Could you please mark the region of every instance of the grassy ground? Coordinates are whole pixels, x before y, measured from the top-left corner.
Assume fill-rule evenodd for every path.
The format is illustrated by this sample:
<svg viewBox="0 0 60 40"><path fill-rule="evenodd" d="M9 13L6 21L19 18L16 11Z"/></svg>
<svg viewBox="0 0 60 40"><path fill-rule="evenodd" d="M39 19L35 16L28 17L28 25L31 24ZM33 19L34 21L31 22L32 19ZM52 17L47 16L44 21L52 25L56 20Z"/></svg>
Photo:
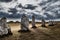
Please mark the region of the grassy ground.
<svg viewBox="0 0 60 40"><path fill-rule="evenodd" d="M31 29L31 25L30 23L29 28L31 32L27 32L23 33L20 32L19 34L18 30L19 30L21 25L19 24L21 23L9 23L10 28L11 26L11 30L13 34L12 36L11 36L0 38L0 40L60 40L60 23L57 24L53 26L48 26L48 24L46 24L46 27L41 27L41 24L37 23L36 24L37 28L33 29L32 27Z"/></svg>

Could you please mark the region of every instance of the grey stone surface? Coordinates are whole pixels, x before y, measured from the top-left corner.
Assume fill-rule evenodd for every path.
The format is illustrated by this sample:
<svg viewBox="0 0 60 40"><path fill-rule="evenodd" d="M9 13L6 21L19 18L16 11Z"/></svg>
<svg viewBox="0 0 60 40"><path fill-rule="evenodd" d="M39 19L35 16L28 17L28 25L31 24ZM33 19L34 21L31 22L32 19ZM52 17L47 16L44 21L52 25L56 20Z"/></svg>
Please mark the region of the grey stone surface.
<svg viewBox="0 0 60 40"><path fill-rule="evenodd" d="M23 13L21 20L21 31L28 31L29 29L29 21L28 17L24 14Z"/></svg>
<svg viewBox="0 0 60 40"><path fill-rule="evenodd" d="M8 29L10 29L8 26L6 21L7 21L5 17L4 17L0 19L0 35L7 35L8 33Z"/></svg>
<svg viewBox="0 0 60 40"><path fill-rule="evenodd" d="M43 18L42 20L42 25L40 26L45 27L46 25L45 24L45 20Z"/></svg>
<svg viewBox="0 0 60 40"><path fill-rule="evenodd" d="M32 28L36 28L35 23L35 17L36 16L32 15Z"/></svg>

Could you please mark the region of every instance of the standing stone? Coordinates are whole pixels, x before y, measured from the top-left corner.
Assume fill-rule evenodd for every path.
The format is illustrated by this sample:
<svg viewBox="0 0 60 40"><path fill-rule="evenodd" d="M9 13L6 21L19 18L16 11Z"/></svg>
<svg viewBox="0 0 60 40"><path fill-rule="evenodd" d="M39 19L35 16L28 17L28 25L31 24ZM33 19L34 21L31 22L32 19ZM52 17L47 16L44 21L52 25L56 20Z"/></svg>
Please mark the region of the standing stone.
<svg viewBox="0 0 60 40"><path fill-rule="evenodd" d="M50 26L54 26L54 25L53 21L49 21L48 25Z"/></svg>
<svg viewBox="0 0 60 40"><path fill-rule="evenodd" d="M37 28L35 25L35 17L36 16L32 15L32 28Z"/></svg>
<svg viewBox="0 0 60 40"><path fill-rule="evenodd" d="M40 26L45 27L47 27L45 25L45 21L46 20L42 19L42 25Z"/></svg>
<svg viewBox="0 0 60 40"><path fill-rule="evenodd" d="M4 35L3 34L3 32L2 27L3 29L2 25L2 21L0 19L0 36Z"/></svg>
<svg viewBox="0 0 60 40"><path fill-rule="evenodd" d="M2 25L1 23L2 31L3 36L4 35L7 35L9 31L8 29L9 29L7 25L6 18L4 16L1 20ZM10 31L11 31L11 30L10 29Z"/></svg>
<svg viewBox="0 0 60 40"><path fill-rule="evenodd" d="M28 32L29 30L28 26L29 28L29 21L28 17L24 14L23 13L21 20L21 30L18 31L21 32Z"/></svg>
<svg viewBox="0 0 60 40"><path fill-rule="evenodd" d="M8 34L8 31L6 25L6 20L4 16L2 19L1 17L1 25L2 29L1 27L2 31L3 36L4 35Z"/></svg>

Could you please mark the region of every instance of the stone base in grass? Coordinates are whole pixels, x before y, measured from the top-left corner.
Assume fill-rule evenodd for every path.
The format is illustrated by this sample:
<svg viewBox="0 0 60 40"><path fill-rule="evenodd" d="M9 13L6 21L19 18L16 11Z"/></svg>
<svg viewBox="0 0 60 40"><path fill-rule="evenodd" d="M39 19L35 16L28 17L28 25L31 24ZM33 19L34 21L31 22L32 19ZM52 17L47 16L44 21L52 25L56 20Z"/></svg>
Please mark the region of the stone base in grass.
<svg viewBox="0 0 60 40"><path fill-rule="evenodd" d="M46 27L46 25L41 25L42 27Z"/></svg>
<svg viewBox="0 0 60 40"><path fill-rule="evenodd" d="M31 27L34 28L38 28L35 26Z"/></svg>
<svg viewBox="0 0 60 40"><path fill-rule="evenodd" d="M12 32L8 32L8 35L13 35L13 33Z"/></svg>
<svg viewBox="0 0 60 40"><path fill-rule="evenodd" d="M13 34L14 33L7 33L9 34L0 35L0 38L7 37Z"/></svg>
<svg viewBox="0 0 60 40"><path fill-rule="evenodd" d="M50 26L54 26L54 24L50 24L52 25L47 25Z"/></svg>
<svg viewBox="0 0 60 40"><path fill-rule="evenodd" d="M11 29L8 29L8 35L13 35L13 32L12 34Z"/></svg>
<svg viewBox="0 0 60 40"><path fill-rule="evenodd" d="M20 30L17 32L30 32L30 30Z"/></svg>

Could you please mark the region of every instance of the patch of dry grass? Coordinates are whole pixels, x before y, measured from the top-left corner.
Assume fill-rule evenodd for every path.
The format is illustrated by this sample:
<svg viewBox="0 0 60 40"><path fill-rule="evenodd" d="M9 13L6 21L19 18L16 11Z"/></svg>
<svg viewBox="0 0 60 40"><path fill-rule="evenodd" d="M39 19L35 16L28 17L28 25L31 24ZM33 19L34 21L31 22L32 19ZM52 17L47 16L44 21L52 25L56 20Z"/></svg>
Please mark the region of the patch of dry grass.
<svg viewBox="0 0 60 40"><path fill-rule="evenodd" d="M37 28L36 29L30 28L32 27L30 23L29 26L31 32L27 32L23 33L19 32L21 33L18 33L18 30L20 30L20 25L21 27L20 23L9 23L9 25L11 28L11 30L13 34L12 36L4 37L5 38L0 38L0 40L60 40L60 23L56 24L58 25L52 26L48 26L48 23L46 26L48 27L41 27L41 24L40 23L36 23Z"/></svg>

